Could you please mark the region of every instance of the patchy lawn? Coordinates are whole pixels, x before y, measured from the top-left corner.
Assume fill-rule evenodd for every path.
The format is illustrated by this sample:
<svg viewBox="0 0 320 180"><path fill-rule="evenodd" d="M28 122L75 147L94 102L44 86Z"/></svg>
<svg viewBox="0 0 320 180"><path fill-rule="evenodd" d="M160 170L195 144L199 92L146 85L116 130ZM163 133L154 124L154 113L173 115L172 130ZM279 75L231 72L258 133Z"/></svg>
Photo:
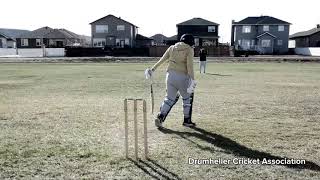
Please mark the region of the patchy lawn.
<svg viewBox="0 0 320 180"><path fill-rule="evenodd" d="M18 63L0 64L0 179L63 179L182 179L320 179L320 65L316 63L213 63L209 62L206 75L198 74L198 67L195 63L196 77L198 83L195 95L193 119L197 124L197 128L191 129L182 126L182 108L180 100L172 110L164 125L165 129L159 130L154 127L153 118L148 110L148 128L150 158L137 161L124 159L124 124L123 99L129 97L139 97L147 99L149 109L149 84L144 78L144 69L153 64L133 63L124 63L48 64ZM299 159L306 160L304 165L259 165L234 164L243 160L264 160ZM158 110L165 93L165 69L163 68L155 73L155 109ZM189 158L232 161L228 164L195 165L189 163ZM130 152L133 159L133 132L130 131ZM142 139L140 139L140 157L142 157Z"/></svg>

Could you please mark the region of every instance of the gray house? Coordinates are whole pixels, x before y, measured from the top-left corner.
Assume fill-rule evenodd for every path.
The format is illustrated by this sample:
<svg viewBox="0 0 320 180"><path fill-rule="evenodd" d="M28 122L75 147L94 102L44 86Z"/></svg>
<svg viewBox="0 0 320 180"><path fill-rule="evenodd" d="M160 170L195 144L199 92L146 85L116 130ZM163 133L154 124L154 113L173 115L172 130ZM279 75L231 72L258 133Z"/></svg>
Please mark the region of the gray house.
<svg viewBox="0 0 320 180"><path fill-rule="evenodd" d="M14 29L10 29L0 28L0 48L16 48L16 38L20 35L24 33L31 32L27 30Z"/></svg>
<svg viewBox="0 0 320 180"><path fill-rule="evenodd" d="M43 44L45 47L54 48L62 48L66 46L70 46L81 45L82 41L81 36L78 35L72 32L65 29L53 29L49 27L46 26L35 30L30 32L25 33L16 38L17 42L17 47L20 48L41 48Z"/></svg>
<svg viewBox="0 0 320 180"><path fill-rule="evenodd" d="M153 39L153 43L155 43L152 45L165 45L165 41L169 38L167 37L162 34L156 34L152 36L149 38Z"/></svg>
<svg viewBox="0 0 320 180"><path fill-rule="evenodd" d="M136 42L136 38L138 30L138 27L133 24L113 15L108 15L95 21L90 23L91 27L91 31L92 43L93 47L106 47L104 46L111 47L134 47Z"/></svg>
<svg viewBox="0 0 320 180"><path fill-rule="evenodd" d="M288 50L289 29L290 23L273 17L267 16L259 16L257 17L248 17L238 22L232 21L231 45L235 47L235 50L248 51L252 51L256 52L260 54L287 54Z"/></svg>
<svg viewBox="0 0 320 180"><path fill-rule="evenodd" d="M295 46L298 47L320 47L320 26L318 23L316 27L316 28L311 29L307 31L304 31L296 33L292 35L289 36L290 40L295 40Z"/></svg>
<svg viewBox="0 0 320 180"><path fill-rule="evenodd" d="M219 24L200 18L193 18L191 19L183 22L176 25L177 27L178 34L177 36L177 40L179 40L182 35L186 33L188 33L192 34L195 38L195 46L218 46L218 42L219 38L218 33Z"/></svg>

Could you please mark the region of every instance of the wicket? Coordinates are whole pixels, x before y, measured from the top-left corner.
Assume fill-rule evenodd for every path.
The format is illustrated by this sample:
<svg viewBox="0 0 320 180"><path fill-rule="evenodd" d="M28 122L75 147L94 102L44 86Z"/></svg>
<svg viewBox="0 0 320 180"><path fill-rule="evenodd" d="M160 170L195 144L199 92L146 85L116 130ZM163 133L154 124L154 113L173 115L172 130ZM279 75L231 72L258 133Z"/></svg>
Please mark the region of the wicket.
<svg viewBox="0 0 320 180"><path fill-rule="evenodd" d="M147 117L146 102L144 99L140 99L128 98L126 99L124 99L124 103L125 121L125 150L126 158L130 157L129 156L128 137L128 101L132 101L133 103L134 119L134 143L135 155L135 159L138 160L138 122L137 117L138 111L137 107L138 101L141 101L143 104L143 113L144 133L144 154L146 159L148 156L148 151L147 132Z"/></svg>

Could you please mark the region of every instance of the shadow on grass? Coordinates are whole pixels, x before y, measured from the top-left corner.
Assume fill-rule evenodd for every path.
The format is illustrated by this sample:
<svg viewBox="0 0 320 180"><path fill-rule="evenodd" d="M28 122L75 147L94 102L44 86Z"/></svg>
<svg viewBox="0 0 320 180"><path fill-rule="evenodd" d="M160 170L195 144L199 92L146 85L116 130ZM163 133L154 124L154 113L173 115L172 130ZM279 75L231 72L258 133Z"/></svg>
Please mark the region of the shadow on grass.
<svg viewBox="0 0 320 180"><path fill-rule="evenodd" d="M231 76L233 75L228 75L218 74L210 73L206 73L204 74L209 75L222 76Z"/></svg>
<svg viewBox="0 0 320 180"><path fill-rule="evenodd" d="M268 160L278 160L293 159L285 157L275 156L269 153L263 152L246 147L228 138L218 134L213 133L197 127L191 128L197 132L186 132L176 131L164 128L158 129L162 132L166 134L175 134L185 139L194 144L201 149L207 151L211 152L215 152L214 148L208 147L204 147L187 138L190 137L195 137L201 140L221 148L225 150L227 153L231 153L235 155L253 159L260 159L261 162L264 158ZM281 165L291 168L298 169L306 169L316 171L320 171L320 166L313 162L305 160L305 164L285 164Z"/></svg>
<svg viewBox="0 0 320 180"><path fill-rule="evenodd" d="M132 160L134 159L128 159L132 162L145 173L151 177L158 180L162 179L171 180L181 180L181 178L176 174L170 171L166 168L162 166L155 161L149 158L145 160L143 160L139 159L138 161Z"/></svg>

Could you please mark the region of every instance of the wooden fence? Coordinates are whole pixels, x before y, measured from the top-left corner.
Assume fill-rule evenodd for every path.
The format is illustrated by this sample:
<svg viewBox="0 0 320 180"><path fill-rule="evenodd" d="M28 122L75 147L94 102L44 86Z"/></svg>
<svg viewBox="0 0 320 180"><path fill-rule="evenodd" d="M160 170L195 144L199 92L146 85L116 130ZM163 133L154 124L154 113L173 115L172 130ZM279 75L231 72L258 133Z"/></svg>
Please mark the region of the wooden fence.
<svg viewBox="0 0 320 180"><path fill-rule="evenodd" d="M219 47L213 46L207 46L209 47L204 47L207 51L207 56L230 56L230 51L232 51L230 47L231 46L217 46ZM150 47L149 48L149 56L154 57L161 57L167 49L170 46L152 46ZM194 52L195 52L195 56L199 56L199 52L200 48L199 47L195 47Z"/></svg>

